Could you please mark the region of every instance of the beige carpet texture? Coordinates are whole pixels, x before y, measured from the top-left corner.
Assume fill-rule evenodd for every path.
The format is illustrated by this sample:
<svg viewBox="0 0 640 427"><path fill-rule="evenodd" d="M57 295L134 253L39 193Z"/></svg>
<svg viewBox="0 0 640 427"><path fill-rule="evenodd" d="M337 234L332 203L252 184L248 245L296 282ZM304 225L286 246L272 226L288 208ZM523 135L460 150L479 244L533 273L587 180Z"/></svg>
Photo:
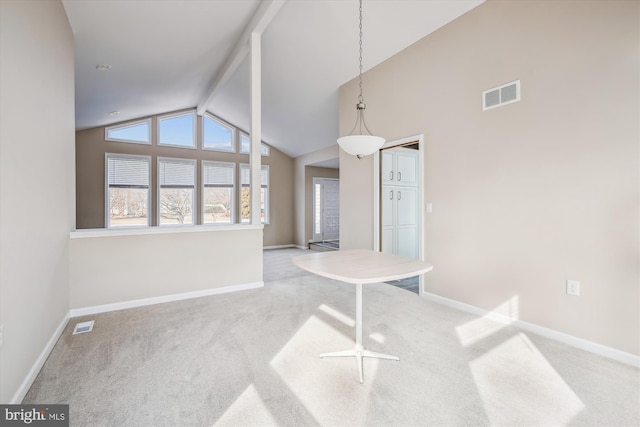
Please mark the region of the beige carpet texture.
<svg viewBox="0 0 640 427"><path fill-rule="evenodd" d="M359 383L355 358L318 358L321 353L354 348L355 286L306 274L289 263L296 250L265 252L265 288L162 304L72 319L27 395L23 403L69 403L71 426L575 426L640 426L640 370L515 328L431 302L409 291L386 284L365 285L363 297L363 338L366 349L400 356L400 361L364 359L364 384ZM75 323L95 319L93 332L72 336Z"/></svg>

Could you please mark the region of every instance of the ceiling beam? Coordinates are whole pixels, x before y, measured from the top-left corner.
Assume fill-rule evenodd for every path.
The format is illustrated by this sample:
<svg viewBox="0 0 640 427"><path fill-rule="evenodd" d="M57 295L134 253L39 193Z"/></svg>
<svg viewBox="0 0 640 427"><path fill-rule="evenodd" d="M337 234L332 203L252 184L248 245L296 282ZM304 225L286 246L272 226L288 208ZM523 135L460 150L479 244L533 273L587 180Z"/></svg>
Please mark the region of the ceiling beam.
<svg viewBox="0 0 640 427"><path fill-rule="evenodd" d="M201 116L203 115L217 92L229 79L235 72L249 52L250 48L249 41L252 33L262 34L268 26L284 4L286 0L268 0L261 1L254 14L226 60L223 66L215 75L206 93L205 93L197 107L197 114Z"/></svg>

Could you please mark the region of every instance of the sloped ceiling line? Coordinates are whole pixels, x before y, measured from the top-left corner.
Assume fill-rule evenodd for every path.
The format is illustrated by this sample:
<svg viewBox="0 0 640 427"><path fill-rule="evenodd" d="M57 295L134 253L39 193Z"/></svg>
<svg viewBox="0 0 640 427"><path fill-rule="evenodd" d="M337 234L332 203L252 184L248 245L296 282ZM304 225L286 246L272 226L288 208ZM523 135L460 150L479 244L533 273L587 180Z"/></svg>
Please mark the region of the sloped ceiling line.
<svg viewBox="0 0 640 427"><path fill-rule="evenodd" d="M250 21L237 41L233 49L220 70L214 76L211 84L208 90L203 96L201 101L197 107L197 114L202 116L205 112L215 96L217 92L229 79L236 71L248 53L249 51L249 38L252 33L262 34L283 6L286 0L271 0L261 2L256 9L256 11Z"/></svg>

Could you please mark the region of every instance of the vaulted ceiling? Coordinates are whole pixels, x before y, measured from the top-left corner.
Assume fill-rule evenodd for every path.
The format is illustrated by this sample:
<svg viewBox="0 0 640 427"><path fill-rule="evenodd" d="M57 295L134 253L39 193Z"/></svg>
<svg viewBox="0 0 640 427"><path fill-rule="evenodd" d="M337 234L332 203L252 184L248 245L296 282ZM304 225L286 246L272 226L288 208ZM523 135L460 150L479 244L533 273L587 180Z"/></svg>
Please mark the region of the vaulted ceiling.
<svg viewBox="0 0 640 427"><path fill-rule="evenodd" d="M231 76L213 91L209 90L237 45L244 43L242 36L258 14L275 1L243 0L62 0L75 37L76 128L84 129L185 108L192 108L205 103L210 112L245 130L249 130L249 60L240 56ZM262 140L293 157L335 144L338 133L338 88L358 75L358 0L287 0L279 8L262 34ZM369 69L483 2L482 0L365 0L363 5L364 69ZM110 69L102 72L95 67L101 64L110 64Z"/></svg>

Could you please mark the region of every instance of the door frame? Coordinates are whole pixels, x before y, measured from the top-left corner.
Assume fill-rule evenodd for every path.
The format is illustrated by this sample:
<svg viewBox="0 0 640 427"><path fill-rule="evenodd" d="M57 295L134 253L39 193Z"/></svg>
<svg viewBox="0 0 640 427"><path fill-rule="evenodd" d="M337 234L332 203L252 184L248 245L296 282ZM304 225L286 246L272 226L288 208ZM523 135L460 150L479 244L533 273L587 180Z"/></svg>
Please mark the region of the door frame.
<svg viewBox="0 0 640 427"><path fill-rule="evenodd" d="M312 180L312 242L324 241L323 237L324 233L324 222L322 216L320 217L321 223L321 236L320 240L316 239L315 226L316 218L315 201L315 187L317 183L324 181L340 181L339 178L314 177L313 177ZM324 199L322 199L321 204L324 204Z"/></svg>
<svg viewBox="0 0 640 427"><path fill-rule="evenodd" d="M418 205L418 232L419 236L418 247L418 258L423 261L425 255L423 226L425 218L424 194L424 134L417 135L386 142L381 149L391 148L409 144L413 142L418 142L418 197L417 201ZM381 197L380 172L380 149L374 153L373 182L373 209L374 219L373 235L374 251L380 251L381 207L380 199ZM422 296L424 275L419 275L419 295Z"/></svg>

